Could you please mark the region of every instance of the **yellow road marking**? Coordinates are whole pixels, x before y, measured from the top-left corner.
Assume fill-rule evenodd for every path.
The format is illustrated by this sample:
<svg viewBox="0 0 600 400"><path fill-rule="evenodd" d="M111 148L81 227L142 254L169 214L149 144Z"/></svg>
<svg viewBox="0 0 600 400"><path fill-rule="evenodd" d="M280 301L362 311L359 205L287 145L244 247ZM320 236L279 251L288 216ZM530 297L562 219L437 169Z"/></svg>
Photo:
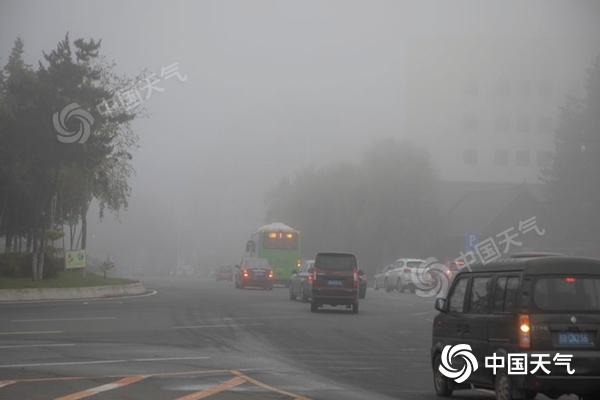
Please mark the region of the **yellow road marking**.
<svg viewBox="0 0 600 400"><path fill-rule="evenodd" d="M259 381L248 376L243 374L236 370L230 370L231 373L243 379L248 382L256 385L266 389L272 391L294 398L296 400L310 400L312 399L282 390L266 384Z"/></svg>
<svg viewBox="0 0 600 400"><path fill-rule="evenodd" d="M26 382L60 381L75 380L91 380L111 378L123 378L131 375L104 375L102 376L88 376L66 377L42 378L32 378L18 379L11 381L6 381L11 383ZM199 370L195 371L175 372L169 373L165 373L145 374L144 376L150 377L157 376L167 376L186 375L205 374L218 373L231 372L228 370Z"/></svg>
<svg viewBox="0 0 600 400"><path fill-rule="evenodd" d="M247 382L247 381L239 377L235 377L225 382L218 383L211 387L211 388L193 393L176 399L174 400L191 400L202 399L213 395Z"/></svg>
<svg viewBox="0 0 600 400"><path fill-rule="evenodd" d="M149 376L129 376L118 381L82 391L58 398L55 400L76 400L91 396L99 393L104 392L122 387L130 384L135 383L147 378Z"/></svg>

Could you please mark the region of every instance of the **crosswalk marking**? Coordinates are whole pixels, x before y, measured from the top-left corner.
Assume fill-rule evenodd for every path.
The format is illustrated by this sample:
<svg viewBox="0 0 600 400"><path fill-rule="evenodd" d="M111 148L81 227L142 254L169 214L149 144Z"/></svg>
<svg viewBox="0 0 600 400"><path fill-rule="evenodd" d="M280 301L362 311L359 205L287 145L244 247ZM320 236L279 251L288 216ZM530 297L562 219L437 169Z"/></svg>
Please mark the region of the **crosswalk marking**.
<svg viewBox="0 0 600 400"><path fill-rule="evenodd" d="M55 400L76 400L91 396L99 393L111 390L134 383L142 380L147 378L149 376L145 376L130 376L109 384L102 385L94 388L82 391L58 398Z"/></svg>
<svg viewBox="0 0 600 400"><path fill-rule="evenodd" d="M239 377L235 377L227 381L216 384L208 389L196 392L176 399L177 400L193 400L202 399L213 395L244 383L247 381Z"/></svg>

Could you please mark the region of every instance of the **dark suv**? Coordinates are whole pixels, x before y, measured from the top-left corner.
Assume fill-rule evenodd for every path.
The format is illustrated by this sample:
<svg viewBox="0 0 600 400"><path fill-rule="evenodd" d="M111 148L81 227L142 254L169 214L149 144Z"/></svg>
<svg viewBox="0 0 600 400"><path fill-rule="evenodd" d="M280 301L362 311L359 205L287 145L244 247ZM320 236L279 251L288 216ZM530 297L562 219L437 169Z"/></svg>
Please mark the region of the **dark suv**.
<svg viewBox="0 0 600 400"><path fill-rule="evenodd" d="M467 389L473 387L495 389L497 399L534 399L538 392L555 399L563 394L576 394L586 399L600 399L600 259L553 256L549 257L519 258L500 260L484 265L473 265L471 271L462 270L454 279L447 299L437 299L435 306L440 313L434 319L431 358L434 375L434 387L439 396L449 397L455 389ZM445 371L468 369L469 356L475 358L479 368L471 368L472 374L453 380L439 370L442 362ZM467 354L443 357L453 352L447 347L459 344L470 346L472 355ZM486 358L500 357L504 366L496 370L489 368ZM514 372L512 361L521 357L520 375ZM543 360L543 368L538 368Z"/></svg>
<svg viewBox="0 0 600 400"><path fill-rule="evenodd" d="M329 252L325 253L320 253L316 256L314 266L308 270L313 276L312 285L311 308L311 312L315 312L325 304L335 306L340 305L344 305L348 308L352 308L353 313L358 313L359 297L359 274L364 273L358 269L356 257L352 254L348 253L340 253Z"/></svg>

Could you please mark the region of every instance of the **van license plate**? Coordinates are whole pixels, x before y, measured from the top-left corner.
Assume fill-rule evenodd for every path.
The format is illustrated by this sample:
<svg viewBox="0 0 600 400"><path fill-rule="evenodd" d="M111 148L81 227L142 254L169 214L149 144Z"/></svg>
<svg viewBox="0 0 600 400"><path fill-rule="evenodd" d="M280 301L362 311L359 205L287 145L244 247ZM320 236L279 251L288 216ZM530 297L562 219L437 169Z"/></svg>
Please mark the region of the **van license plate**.
<svg viewBox="0 0 600 400"><path fill-rule="evenodd" d="M558 339L560 345L589 345L589 336L588 332L584 333L560 332Z"/></svg>
<svg viewBox="0 0 600 400"><path fill-rule="evenodd" d="M328 286L342 286L342 281L340 280L328 280Z"/></svg>

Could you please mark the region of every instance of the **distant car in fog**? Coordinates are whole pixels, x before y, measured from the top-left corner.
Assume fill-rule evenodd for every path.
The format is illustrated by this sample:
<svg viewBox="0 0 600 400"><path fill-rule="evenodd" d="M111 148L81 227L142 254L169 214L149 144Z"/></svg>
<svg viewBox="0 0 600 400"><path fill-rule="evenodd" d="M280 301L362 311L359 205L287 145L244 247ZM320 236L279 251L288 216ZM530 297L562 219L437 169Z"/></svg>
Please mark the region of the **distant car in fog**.
<svg viewBox="0 0 600 400"><path fill-rule="evenodd" d="M359 297L360 299L364 299L366 297L366 293L368 282L367 276L362 269L359 269L358 273L359 285Z"/></svg>
<svg viewBox="0 0 600 400"><path fill-rule="evenodd" d="M290 278L289 293L290 300L295 300L299 297L302 302L308 302L311 297L313 275L307 271L314 266L315 260L304 260L298 270L292 271L292 277Z"/></svg>
<svg viewBox="0 0 600 400"><path fill-rule="evenodd" d="M385 279L387 275L387 271L388 272L392 269L393 265L389 264L382 268L374 277L374 284L373 286L374 290L378 290L381 288L385 288ZM391 292L391 289L387 290Z"/></svg>
<svg viewBox="0 0 600 400"><path fill-rule="evenodd" d="M221 265L223 266L220 266L216 274L216 281L226 280L228 281L232 281L233 279L233 270L231 266L225 265Z"/></svg>
<svg viewBox="0 0 600 400"><path fill-rule="evenodd" d="M274 283L274 272L270 265L268 260L261 258L246 258L238 265L236 265L235 280L235 287L238 289L243 289L246 287L260 287L264 289L272 290Z"/></svg>
<svg viewBox="0 0 600 400"><path fill-rule="evenodd" d="M420 259L400 258L394 264L392 270L388 271L385 279L384 286L387 292L396 288L401 294L408 290L412 293L416 293L416 286L412 281L411 270L420 266L425 260Z"/></svg>
<svg viewBox="0 0 600 400"><path fill-rule="evenodd" d="M176 269L176 270L171 273L171 276L180 277L192 277L194 274L194 269L190 266L183 266Z"/></svg>
<svg viewBox="0 0 600 400"><path fill-rule="evenodd" d="M307 271L313 275L311 301L311 312L317 312L319 308L328 305L334 306L343 305L347 308L351 308L354 314L358 314L359 304L359 280L358 275L363 273L358 269L356 257L353 254L347 253L328 252L326 253L319 253L316 257L314 266Z"/></svg>

